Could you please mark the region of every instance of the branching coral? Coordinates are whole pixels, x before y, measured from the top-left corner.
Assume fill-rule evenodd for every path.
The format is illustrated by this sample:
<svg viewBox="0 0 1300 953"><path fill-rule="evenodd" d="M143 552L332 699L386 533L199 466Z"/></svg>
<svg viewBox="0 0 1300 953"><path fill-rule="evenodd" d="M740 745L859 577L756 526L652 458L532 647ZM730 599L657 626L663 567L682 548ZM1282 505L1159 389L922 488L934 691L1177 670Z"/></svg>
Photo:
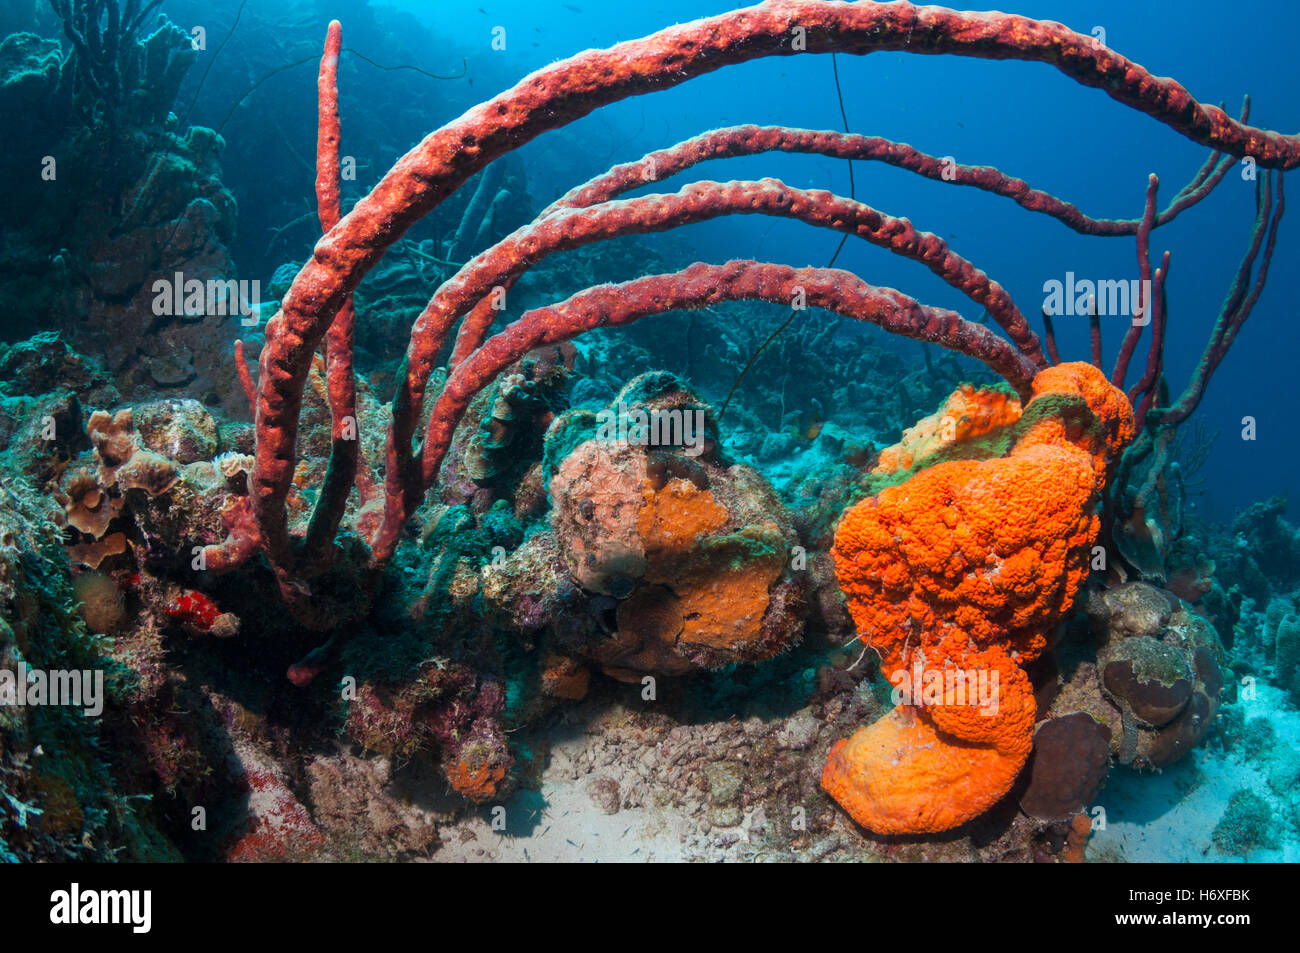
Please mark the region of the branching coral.
<svg viewBox="0 0 1300 953"><path fill-rule="evenodd" d="M155 13L162 0L125 0L125 6L114 0L50 0L50 6L61 20L63 29L72 49L74 92L86 110L102 111L110 123L129 118L116 115L119 111L136 114L130 121L158 122L163 119L195 55L183 31L165 19L152 33L144 36L143 29L149 16Z"/></svg>

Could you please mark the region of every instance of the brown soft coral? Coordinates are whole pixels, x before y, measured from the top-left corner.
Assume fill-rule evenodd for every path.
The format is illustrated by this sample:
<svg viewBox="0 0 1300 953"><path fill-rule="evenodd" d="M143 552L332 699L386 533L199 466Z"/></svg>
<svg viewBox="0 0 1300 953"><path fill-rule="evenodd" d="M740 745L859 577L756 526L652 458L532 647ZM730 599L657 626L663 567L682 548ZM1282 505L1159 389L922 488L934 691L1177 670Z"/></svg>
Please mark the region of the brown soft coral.
<svg viewBox="0 0 1300 953"><path fill-rule="evenodd" d="M68 544L70 559L96 570L105 559L126 552L128 540L123 532L112 532L114 520L127 510L126 491L142 490L151 498L170 492L181 480L181 471L176 462L153 451L142 448L134 428L132 410L128 408L111 415L103 411L92 412L87 423L87 434L95 449L96 469L82 468L69 472L64 478L62 490L55 497L63 508L68 526L79 533Z"/></svg>
<svg viewBox="0 0 1300 953"><path fill-rule="evenodd" d="M180 470L174 461L152 451L139 450L117 470L116 479L118 487L124 492L134 489L142 490L152 497L159 496L171 490L180 479Z"/></svg>
<svg viewBox="0 0 1300 953"><path fill-rule="evenodd" d="M1086 575L1091 544L1100 528L1095 508L1109 466L1133 436L1132 412L1125 397L1088 364L1067 364L1040 373L1034 383L1034 396L1007 457L940 463L850 508L838 528L833 552L837 575L861 638L881 655L883 672L898 686L910 676L907 669L982 674L995 689L995 704L982 708L969 704L919 704L869 726L832 749L822 784L866 828L889 834L943 831L980 815L1009 790L1029 754L1036 709L1031 688L1021 667L1043 651L1046 631L1068 611Z"/></svg>
<svg viewBox="0 0 1300 953"><path fill-rule="evenodd" d="M71 527L96 539L102 538L107 532L110 523L121 512L122 500L118 497L110 496L100 485L94 473L84 468L68 472L64 480L64 490L56 495L56 499L63 507L67 522Z"/></svg>
<svg viewBox="0 0 1300 953"><path fill-rule="evenodd" d="M115 482L117 468L126 463L138 449L138 441L134 430L132 410L128 407L112 415L102 411L94 411L87 421L87 434L97 453L101 472L101 480L105 485Z"/></svg>

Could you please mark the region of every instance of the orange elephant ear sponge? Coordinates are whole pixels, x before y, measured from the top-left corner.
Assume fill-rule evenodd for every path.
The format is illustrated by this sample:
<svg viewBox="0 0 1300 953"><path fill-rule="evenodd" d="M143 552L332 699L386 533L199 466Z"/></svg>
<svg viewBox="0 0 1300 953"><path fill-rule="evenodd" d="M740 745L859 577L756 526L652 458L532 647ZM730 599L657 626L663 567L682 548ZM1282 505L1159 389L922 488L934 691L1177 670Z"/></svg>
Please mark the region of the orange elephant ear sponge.
<svg viewBox="0 0 1300 953"><path fill-rule="evenodd" d="M963 671L986 671L989 681L978 694L972 687L968 704L926 704L922 707L899 705L892 712L833 747L823 772L822 785L859 824L877 833L895 835L944 831L958 826L990 809L1011 787L1030 754L1036 708L1028 676L1000 649L995 648L967 659ZM953 696L951 681L945 680L950 700ZM954 670L930 669L947 674Z"/></svg>
<svg viewBox="0 0 1300 953"><path fill-rule="evenodd" d="M1009 454L995 459L950 461L933 466L847 510L838 528L832 553L839 582L861 638L880 653L884 675L896 686L910 684L912 691L894 712L833 748L821 784L862 825L881 834L913 834L945 831L983 814L1010 789L1030 753L1036 712L1030 683L1021 666L1041 653L1047 632L1069 609L1086 576L1090 548L1099 528L1096 506L1110 466L1133 435L1133 416L1127 398L1090 365L1069 363L1039 373ZM952 684L981 679L997 685L995 706L951 691ZM946 688L938 696L922 691L918 682L932 683L936 675Z"/></svg>
<svg viewBox="0 0 1300 953"><path fill-rule="evenodd" d="M822 778L822 786L862 827L884 835L917 834L950 830L987 811L1010 789L1024 762L1003 754L995 748L963 744L941 734L913 708L900 707L832 747Z"/></svg>

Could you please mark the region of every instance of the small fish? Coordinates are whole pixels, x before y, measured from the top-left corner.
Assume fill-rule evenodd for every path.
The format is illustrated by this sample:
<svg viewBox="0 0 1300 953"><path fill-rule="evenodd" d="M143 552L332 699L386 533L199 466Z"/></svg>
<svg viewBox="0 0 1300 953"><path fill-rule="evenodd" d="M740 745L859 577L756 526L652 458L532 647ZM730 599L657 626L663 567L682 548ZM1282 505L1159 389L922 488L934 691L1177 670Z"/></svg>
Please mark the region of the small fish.
<svg viewBox="0 0 1300 953"><path fill-rule="evenodd" d="M795 425L795 435L797 439L806 442L810 442L816 439L822 431L825 423L822 406L817 399L813 398L810 403L810 407L806 408L801 412Z"/></svg>

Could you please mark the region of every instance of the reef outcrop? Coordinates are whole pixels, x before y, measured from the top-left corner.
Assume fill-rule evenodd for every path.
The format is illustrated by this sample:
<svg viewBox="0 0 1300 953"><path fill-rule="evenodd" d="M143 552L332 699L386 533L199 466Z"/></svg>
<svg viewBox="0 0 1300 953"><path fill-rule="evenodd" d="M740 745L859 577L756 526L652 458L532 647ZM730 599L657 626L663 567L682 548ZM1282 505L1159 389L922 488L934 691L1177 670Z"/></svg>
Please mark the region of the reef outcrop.
<svg viewBox="0 0 1300 953"><path fill-rule="evenodd" d="M661 372L636 378L602 411L571 411L556 418L547 435L544 469L551 502L549 542L534 536L498 569L488 569L490 600L502 606L527 602L518 589L534 578L528 567L544 548L554 554L567 584L555 587L554 609L542 615L555 626L555 647L561 654L585 658L616 678L634 681L646 674L676 675L769 658L798 641L807 583L792 567L801 549L789 514L771 486L753 468L729 461L721 452L713 411L671 375ZM586 602L586 612L572 604Z"/></svg>

